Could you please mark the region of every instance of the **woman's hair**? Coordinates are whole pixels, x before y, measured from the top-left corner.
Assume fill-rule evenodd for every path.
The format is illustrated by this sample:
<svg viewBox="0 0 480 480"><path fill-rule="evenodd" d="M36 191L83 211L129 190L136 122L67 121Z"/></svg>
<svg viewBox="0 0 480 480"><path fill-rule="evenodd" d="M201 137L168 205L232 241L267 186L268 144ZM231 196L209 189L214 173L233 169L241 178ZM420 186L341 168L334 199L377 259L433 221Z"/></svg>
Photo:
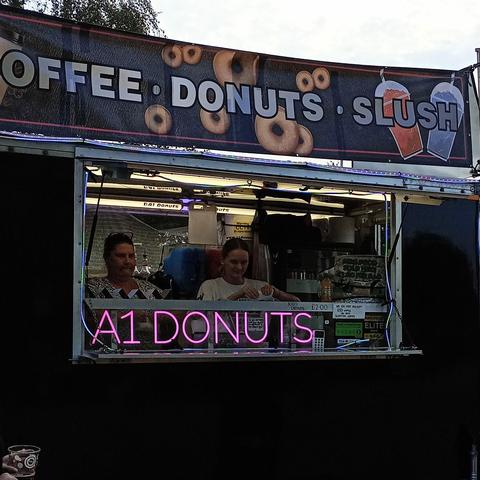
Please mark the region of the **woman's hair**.
<svg viewBox="0 0 480 480"><path fill-rule="evenodd" d="M229 239L223 246L222 251L222 258L226 258L229 253L233 250L239 249L245 251L250 254L248 245L243 239L234 237L234 238Z"/></svg>
<svg viewBox="0 0 480 480"><path fill-rule="evenodd" d="M128 244L134 247L133 243L132 238L129 234L125 233L114 233L108 235L105 240L104 243L103 257L105 261L108 259L111 253L117 245L122 244Z"/></svg>

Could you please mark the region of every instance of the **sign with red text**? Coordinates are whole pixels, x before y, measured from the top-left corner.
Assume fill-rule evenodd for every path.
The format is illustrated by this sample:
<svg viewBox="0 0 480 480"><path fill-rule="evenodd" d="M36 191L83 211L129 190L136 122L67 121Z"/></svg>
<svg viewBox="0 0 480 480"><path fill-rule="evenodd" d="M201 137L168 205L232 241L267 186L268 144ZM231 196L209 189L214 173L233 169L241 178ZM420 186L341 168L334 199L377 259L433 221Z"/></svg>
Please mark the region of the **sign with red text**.
<svg viewBox="0 0 480 480"><path fill-rule="evenodd" d="M468 104L468 77L462 72L353 65L281 57L186 43L78 24L39 14L30 14L2 8L0 12L0 130L70 137L79 137L158 145L334 159L464 167L471 165L470 122Z"/></svg>

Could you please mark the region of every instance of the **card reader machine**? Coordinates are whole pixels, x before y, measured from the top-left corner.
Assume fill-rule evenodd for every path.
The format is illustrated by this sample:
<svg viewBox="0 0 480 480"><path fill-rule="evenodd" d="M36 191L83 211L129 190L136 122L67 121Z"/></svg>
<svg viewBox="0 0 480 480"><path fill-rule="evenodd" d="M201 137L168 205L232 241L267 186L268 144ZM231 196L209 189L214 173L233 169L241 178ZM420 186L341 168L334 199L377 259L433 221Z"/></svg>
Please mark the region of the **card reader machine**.
<svg viewBox="0 0 480 480"><path fill-rule="evenodd" d="M323 330L314 330L313 332L312 345L312 352L322 352L324 351L325 339L325 331Z"/></svg>

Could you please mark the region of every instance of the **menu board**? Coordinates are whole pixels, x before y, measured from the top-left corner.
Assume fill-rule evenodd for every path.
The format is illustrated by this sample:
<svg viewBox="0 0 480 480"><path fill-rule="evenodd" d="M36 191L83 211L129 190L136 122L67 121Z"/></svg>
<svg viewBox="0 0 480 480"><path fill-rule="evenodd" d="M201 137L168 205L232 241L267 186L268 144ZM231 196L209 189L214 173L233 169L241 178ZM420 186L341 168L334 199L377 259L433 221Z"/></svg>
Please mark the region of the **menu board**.
<svg viewBox="0 0 480 480"><path fill-rule="evenodd" d="M385 270L384 257L380 256L366 255L347 255L338 257L335 262L334 273L334 282L337 283L361 287L369 287L373 285L376 287L385 287Z"/></svg>

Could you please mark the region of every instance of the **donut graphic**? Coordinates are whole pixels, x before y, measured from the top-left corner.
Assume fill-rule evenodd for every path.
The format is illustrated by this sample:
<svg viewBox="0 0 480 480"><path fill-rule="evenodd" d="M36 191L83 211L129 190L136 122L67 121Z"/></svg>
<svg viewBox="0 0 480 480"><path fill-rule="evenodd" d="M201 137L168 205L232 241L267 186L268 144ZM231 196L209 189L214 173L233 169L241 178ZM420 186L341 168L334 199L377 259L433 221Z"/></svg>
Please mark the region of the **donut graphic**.
<svg viewBox="0 0 480 480"><path fill-rule="evenodd" d="M32 469L35 467L36 463L36 456L32 454L32 455L27 456L24 461L25 468Z"/></svg>

